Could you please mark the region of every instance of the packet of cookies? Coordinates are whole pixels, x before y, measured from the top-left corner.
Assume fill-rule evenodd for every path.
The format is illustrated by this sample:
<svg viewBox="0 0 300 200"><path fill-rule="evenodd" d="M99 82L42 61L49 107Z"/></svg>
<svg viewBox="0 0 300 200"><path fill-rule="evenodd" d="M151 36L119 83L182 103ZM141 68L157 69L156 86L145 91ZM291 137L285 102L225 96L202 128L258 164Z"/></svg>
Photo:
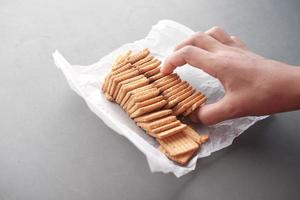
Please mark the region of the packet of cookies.
<svg viewBox="0 0 300 200"><path fill-rule="evenodd" d="M176 45L185 38L195 32L180 23L168 20L162 20L152 27L147 36L143 39L124 45L100 59L97 63L87 66L71 65L57 50L53 55L55 63L62 71L72 89L85 100L89 108L111 128L116 132L126 137L141 151L145 154L151 171L156 172L172 173L177 177L183 176L196 168L197 159L205 157L216 151L231 145L234 139L256 122L265 117L245 117L226 121L206 128L200 124L192 124L187 117L195 110L204 104L214 102L221 98L224 94L223 88L217 80L200 70L187 65L187 66L176 69L173 74L167 75L160 74L160 66Z"/></svg>

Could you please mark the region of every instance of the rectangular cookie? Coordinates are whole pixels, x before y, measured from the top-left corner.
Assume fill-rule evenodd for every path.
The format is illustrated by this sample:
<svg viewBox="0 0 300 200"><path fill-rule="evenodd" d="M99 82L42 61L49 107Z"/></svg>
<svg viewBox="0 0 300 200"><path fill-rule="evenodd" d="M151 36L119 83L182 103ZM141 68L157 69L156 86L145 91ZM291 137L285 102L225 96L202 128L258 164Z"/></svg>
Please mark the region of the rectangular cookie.
<svg viewBox="0 0 300 200"><path fill-rule="evenodd" d="M147 85L139 88L138 88L128 92L127 93L121 102L120 105L121 106L123 107L128 100L131 96L131 95L135 94L139 92L145 91L150 89L154 87L150 84Z"/></svg>
<svg viewBox="0 0 300 200"><path fill-rule="evenodd" d="M180 125L170 129L164 131L157 134L156 135L157 138L162 139L166 138L178 133L183 131L186 127L186 125L184 124L180 124Z"/></svg>
<svg viewBox="0 0 300 200"><path fill-rule="evenodd" d="M136 103L133 107L128 110L128 113L129 115L136 111L136 110L149 105L156 103L160 101L164 100L163 96L159 95L161 96L159 96L149 99L148 100Z"/></svg>
<svg viewBox="0 0 300 200"><path fill-rule="evenodd" d="M139 117L140 116L147 113L154 111L156 111L163 107L167 102L166 100L162 100L160 101L147 106L140 108L139 108L134 112L131 114L130 115L131 118Z"/></svg>
<svg viewBox="0 0 300 200"><path fill-rule="evenodd" d="M146 56L145 58L141 59L133 64L135 65L133 66L137 67L154 59L154 57L150 55Z"/></svg>
<svg viewBox="0 0 300 200"><path fill-rule="evenodd" d="M148 77L147 78L155 75L159 73L160 71L160 67L157 67L153 69L144 73L144 76Z"/></svg>
<svg viewBox="0 0 300 200"><path fill-rule="evenodd" d="M192 158L195 153L196 152L197 152L196 150L192 151L176 156L170 156L166 150L160 145L159 148L159 150L163 153L171 160L173 160L173 161L182 165L186 165L191 158Z"/></svg>
<svg viewBox="0 0 300 200"><path fill-rule="evenodd" d="M157 128L151 130L150 132L154 134L158 134L159 133L170 129L176 127L180 125L182 123L178 120L175 121L164 125L163 125Z"/></svg>
<svg viewBox="0 0 300 200"><path fill-rule="evenodd" d="M127 105L125 102L124 108L125 110L129 110L133 105L139 102L147 100L151 98L153 98L159 95L159 93L160 93L158 89L154 88L143 92L137 93L131 96L127 102L129 103Z"/></svg>
<svg viewBox="0 0 300 200"><path fill-rule="evenodd" d="M191 106L181 115L186 116L188 116L189 115L200 106L204 103L205 103L207 99L206 98L204 95L202 98L201 98L197 101Z"/></svg>
<svg viewBox="0 0 300 200"><path fill-rule="evenodd" d="M141 122L137 123L138 125L139 126L143 128L145 130L149 132L150 132L154 129L164 125L168 124L177 120L176 117L171 115L171 116L164 117L151 122Z"/></svg>
<svg viewBox="0 0 300 200"><path fill-rule="evenodd" d="M194 129L189 126L187 126L183 131L183 133L189 136L189 137L200 145L203 143L205 143L209 138L209 136L205 134L206 135L199 135Z"/></svg>
<svg viewBox="0 0 300 200"><path fill-rule="evenodd" d="M179 155L196 150L199 148L199 145L195 142L188 136L183 133L178 133L173 135L172 135L163 139L158 139L156 140L160 143L170 156L175 156Z"/></svg>
<svg viewBox="0 0 300 200"><path fill-rule="evenodd" d="M116 98L119 93L119 91L122 85L134 82L135 81L140 80L144 78L146 78L142 75L137 75L139 76L135 76L131 78L125 80L118 83L117 84L115 87L115 88L114 92L112 96L114 97L115 100Z"/></svg>
<svg viewBox="0 0 300 200"><path fill-rule="evenodd" d="M164 77L165 75L160 72L156 74L150 77L149 76L149 81L152 82L153 82L159 79Z"/></svg>
<svg viewBox="0 0 300 200"><path fill-rule="evenodd" d="M176 93L177 94L186 88L190 86L189 84L185 82L185 83L181 85L173 90L169 92L164 91L163 94L166 98L170 98L170 97L175 95L176 97Z"/></svg>
<svg viewBox="0 0 300 200"><path fill-rule="evenodd" d="M204 95L199 92L195 92L195 93L179 103L173 108L173 113L176 117L177 116L183 113L187 110L188 110L190 106L191 106L196 102L200 100L200 99L204 97Z"/></svg>
<svg viewBox="0 0 300 200"><path fill-rule="evenodd" d="M162 92L168 89L169 88L174 86L181 82L182 81L178 78L179 79L176 79L160 87L159 88L160 91Z"/></svg>
<svg viewBox="0 0 300 200"><path fill-rule="evenodd" d="M152 64L157 62L160 60L153 58L155 59L152 59L148 61L141 64L137 64L138 62L133 65L136 67L139 71L139 69Z"/></svg>
<svg viewBox="0 0 300 200"><path fill-rule="evenodd" d="M188 91L172 100L169 100L168 98L168 105L167 103L166 108L171 108L175 106L179 103L187 98L192 95L195 91L196 90L188 90Z"/></svg>
<svg viewBox="0 0 300 200"><path fill-rule="evenodd" d="M137 122L150 122L157 119L170 115L172 112L172 110L170 109L165 109L167 110L163 110L155 112L135 118L134 121Z"/></svg>
<svg viewBox="0 0 300 200"><path fill-rule="evenodd" d="M144 77L144 78L136 80L136 81L129 83L125 84L121 86L119 94L117 95L116 102L118 102L120 104L123 99L128 92L132 90L136 89L140 87L145 86L149 83L149 80Z"/></svg>
<svg viewBox="0 0 300 200"><path fill-rule="evenodd" d="M132 64L133 64L144 58L150 54L149 50L147 49L143 49L143 50L133 55L129 56L127 60Z"/></svg>
<svg viewBox="0 0 300 200"><path fill-rule="evenodd" d="M115 87L117 86L115 85L122 81L139 75L139 73L136 69L132 69L132 68L130 69L125 71L120 73L120 74L115 75L117 76L112 76L110 80L109 80L107 93L111 95L113 95Z"/></svg>

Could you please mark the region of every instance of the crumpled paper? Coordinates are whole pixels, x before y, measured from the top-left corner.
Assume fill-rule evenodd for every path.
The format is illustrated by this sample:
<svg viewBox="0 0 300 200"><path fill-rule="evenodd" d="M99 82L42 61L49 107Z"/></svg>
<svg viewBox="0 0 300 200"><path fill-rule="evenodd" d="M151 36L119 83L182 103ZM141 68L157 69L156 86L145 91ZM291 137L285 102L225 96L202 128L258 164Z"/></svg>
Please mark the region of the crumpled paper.
<svg viewBox="0 0 300 200"><path fill-rule="evenodd" d="M174 173L176 177L182 176L195 169L197 159L208 156L212 153L228 146L232 144L234 138L238 136L257 121L266 117L245 117L227 121L208 127L197 125L193 127L200 133L209 133L210 140L202 146L197 155L189 162L187 166L181 166L171 161L157 149L158 145L154 139L144 133L144 131L136 126L134 122L128 116L117 104L107 101L101 90L101 86L105 76L111 69L112 64L117 55L129 49L136 51L146 48L149 48L152 54L159 59L163 61L173 50L175 46L185 38L195 32L183 25L173 21L167 20L162 20L155 24L151 29L147 36L143 39L130 43L124 45L100 59L97 63L87 66L72 65L56 50L53 55L56 66L61 69L72 89L85 100L89 108L111 128L116 132L124 136L129 140L141 151L145 154L151 171L154 172ZM187 80L191 85L204 93L208 98L208 103L215 102L224 95L224 91L219 81L200 70L187 65L176 69L176 73L178 73L183 80Z"/></svg>

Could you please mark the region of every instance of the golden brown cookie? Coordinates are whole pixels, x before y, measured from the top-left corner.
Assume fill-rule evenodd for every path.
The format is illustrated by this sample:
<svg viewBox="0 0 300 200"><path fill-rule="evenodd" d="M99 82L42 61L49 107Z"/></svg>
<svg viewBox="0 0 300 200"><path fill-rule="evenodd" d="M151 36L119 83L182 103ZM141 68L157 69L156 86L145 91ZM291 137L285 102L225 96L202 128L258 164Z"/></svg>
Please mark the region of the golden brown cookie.
<svg viewBox="0 0 300 200"><path fill-rule="evenodd" d="M199 92L195 92L195 93L179 103L174 107L173 112L174 115L177 116L183 113L187 110L188 110L190 106L191 106L196 102L200 100L204 95Z"/></svg>
<svg viewBox="0 0 300 200"><path fill-rule="evenodd" d="M205 103L207 99L206 98L204 95L203 97L199 98L200 99L191 106L181 115L186 116L188 116L189 115L200 106L204 103Z"/></svg>
<svg viewBox="0 0 300 200"><path fill-rule="evenodd" d="M189 126L187 126L183 131L183 133L187 135L196 142L201 145L201 144L206 142L209 138L209 136L205 134L206 135L200 135L193 129Z"/></svg>
<svg viewBox="0 0 300 200"><path fill-rule="evenodd" d="M118 96L117 94L116 102L120 104L123 99L128 92L132 90L136 89L140 87L146 86L149 82L149 80L144 77L144 78L136 80L136 81L130 83L124 84L121 86Z"/></svg>
<svg viewBox="0 0 300 200"><path fill-rule="evenodd" d="M145 91L149 89L153 88L153 85L149 84L148 85L138 88L128 92L127 93L121 102L120 105L121 106L123 107L128 100L131 96L131 95L136 94L136 93Z"/></svg>
<svg viewBox="0 0 300 200"><path fill-rule="evenodd" d="M160 91L162 92L168 89L169 88L174 86L181 82L182 81L178 78L179 79L176 79L160 87L159 88Z"/></svg>
<svg viewBox="0 0 300 200"><path fill-rule="evenodd" d="M128 62L131 62L129 63L133 64L146 57L150 54L149 50L147 49L143 49L143 50L135 54L130 56L127 58Z"/></svg>
<svg viewBox="0 0 300 200"><path fill-rule="evenodd" d="M156 74L150 77L149 76L149 81L152 82L157 80L165 76L165 75L160 72Z"/></svg>
<svg viewBox="0 0 300 200"><path fill-rule="evenodd" d="M161 126L168 124L177 120L175 116L166 116L168 117L164 117L156 120L152 122L141 122L137 123L139 127L140 126L141 127L148 132L152 132L150 131Z"/></svg>
<svg viewBox="0 0 300 200"><path fill-rule="evenodd" d="M167 110L163 110L155 112L135 118L134 121L137 122L150 122L155 120L166 116L171 114L172 112L172 110L170 109L165 109Z"/></svg>
<svg viewBox="0 0 300 200"><path fill-rule="evenodd" d="M139 75L138 71L136 70L134 70L130 72L120 76L117 76L114 78L112 80L111 86L108 93L111 95L113 95L113 94L118 83L119 83L127 79L132 78Z"/></svg>
<svg viewBox="0 0 300 200"><path fill-rule="evenodd" d="M174 99L170 100L169 98L168 101L169 101L167 105L166 104L166 108L171 108L175 106L179 103L187 98L192 95L195 91L196 90L190 89L192 90L187 90L187 91Z"/></svg>
<svg viewBox="0 0 300 200"><path fill-rule="evenodd" d="M175 162L180 164L182 165L186 165L191 158L192 158L196 151L197 150L192 151L182 154L181 154L177 156L170 156L166 150L160 145L159 148L159 150L163 153L171 160L175 161Z"/></svg>
<svg viewBox="0 0 300 200"><path fill-rule="evenodd" d="M146 78L142 75L138 75L120 82L116 85L113 96L114 98L115 99L119 93L119 91L122 85L134 82L135 81L140 80Z"/></svg>
<svg viewBox="0 0 300 200"><path fill-rule="evenodd" d="M118 56L116 60L115 65L119 64L123 62L129 57L132 52L133 51L129 50L123 54L120 54L120 56Z"/></svg>
<svg viewBox="0 0 300 200"><path fill-rule="evenodd" d="M160 67L157 67L153 69L144 73L144 76L148 77L147 78L155 75L159 73L160 73Z"/></svg>
<svg viewBox="0 0 300 200"><path fill-rule="evenodd" d="M170 98L171 96L175 96L180 92L191 85L187 84L189 83L185 83L181 85L177 88L167 93L165 92L163 92L163 94L166 98Z"/></svg>
<svg viewBox="0 0 300 200"><path fill-rule="evenodd" d="M147 100L145 101L139 102L137 103L127 111L129 115L130 115L137 110L143 107L148 106L161 101L164 100L164 97L160 95L160 96L155 97Z"/></svg>
<svg viewBox="0 0 300 200"><path fill-rule="evenodd" d="M147 106L140 108L139 108L134 112L131 114L130 115L131 119L132 118L138 117L144 114L146 114L153 111L156 111L163 107L167 102L166 100L162 100L160 101Z"/></svg>
<svg viewBox="0 0 300 200"><path fill-rule="evenodd" d="M176 156L189 152L193 151L198 149L199 145L195 142L188 136L185 134L181 133L177 133L177 134L172 135L163 139L157 139L157 140L160 144L167 152L170 156Z"/></svg>
<svg viewBox="0 0 300 200"><path fill-rule="evenodd" d="M135 67L137 67L144 64L145 63L150 62L148 61L154 60L154 57L150 55L146 56L145 58L141 59L135 63L134 64Z"/></svg>
<svg viewBox="0 0 300 200"><path fill-rule="evenodd" d="M157 135L157 138L161 139L166 138L173 135L183 131L186 127L186 125L184 124L180 124L180 125L175 127L168 130L166 130L155 135Z"/></svg>
<svg viewBox="0 0 300 200"><path fill-rule="evenodd" d="M175 121L168 124L166 124L157 128L151 130L150 132L154 134L157 134L170 129L176 127L180 125L182 123L178 120Z"/></svg>
<svg viewBox="0 0 300 200"><path fill-rule="evenodd" d="M159 90L155 88L151 88L153 89L145 90L147 91L137 93L131 96L128 101L128 102L127 106L125 102L124 108L125 110L129 110L132 106L138 102L144 101L157 96L159 95Z"/></svg>
<svg viewBox="0 0 300 200"><path fill-rule="evenodd" d="M143 74L154 69L158 67L161 63L160 61L157 61L152 63L139 68L138 67L139 72Z"/></svg>

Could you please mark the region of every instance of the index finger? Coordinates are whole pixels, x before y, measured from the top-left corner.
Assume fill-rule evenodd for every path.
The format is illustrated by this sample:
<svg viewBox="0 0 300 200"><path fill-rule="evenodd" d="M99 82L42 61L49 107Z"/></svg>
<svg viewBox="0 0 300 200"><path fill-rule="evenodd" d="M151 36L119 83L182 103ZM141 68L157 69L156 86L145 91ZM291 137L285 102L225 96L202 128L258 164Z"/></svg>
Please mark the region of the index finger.
<svg viewBox="0 0 300 200"><path fill-rule="evenodd" d="M178 66L183 66L181 65L189 64L193 66L201 69L212 76L216 77L216 71L215 67L217 58L211 53L207 51L197 47L188 45L174 52L165 60L163 66L162 64L161 72L164 74L169 74L173 72Z"/></svg>

